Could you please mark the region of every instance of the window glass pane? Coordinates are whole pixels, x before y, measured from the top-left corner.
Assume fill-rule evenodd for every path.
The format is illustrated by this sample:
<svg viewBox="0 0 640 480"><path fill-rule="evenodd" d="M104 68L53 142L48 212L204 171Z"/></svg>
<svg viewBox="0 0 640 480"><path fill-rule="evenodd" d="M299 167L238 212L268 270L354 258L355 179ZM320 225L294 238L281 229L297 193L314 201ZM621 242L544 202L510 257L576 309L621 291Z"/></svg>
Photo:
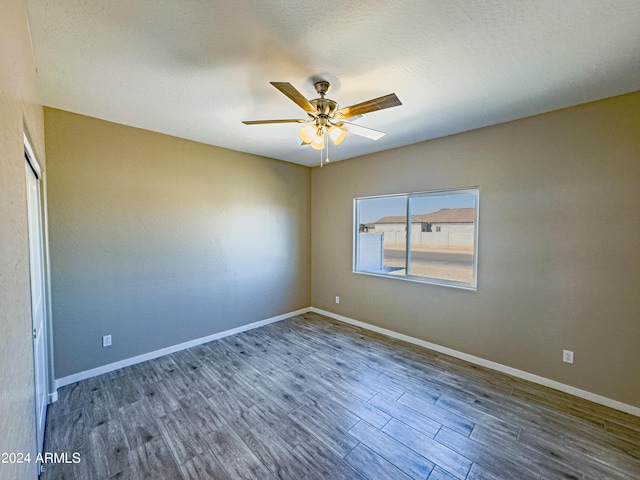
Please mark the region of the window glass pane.
<svg viewBox="0 0 640 480"><path fill-rule="evenodd" d="M413 281L458 287L475 290L477 286L477 249L479 192L478 188L455 189L361 198L355 199L354 252L354 272L379 275Z"/></svg>
<svg viewBox="0 0 640 480"><path fill-rule="evenodd" d="M410 196L409 207L411 214L411 235L409 275L469 284L475 284L474 260L475 248L476 193L462 192L458 193L434 194Z"/></svg>
<svg viewBox="0 0 640 480"><path fill-rule="evenodd" d="M369 198L357 200L358 234L356 249L356 270L360 271L390 275L406 275L406 212L407 200L406 196L392 196L388 197Z"/></svg>

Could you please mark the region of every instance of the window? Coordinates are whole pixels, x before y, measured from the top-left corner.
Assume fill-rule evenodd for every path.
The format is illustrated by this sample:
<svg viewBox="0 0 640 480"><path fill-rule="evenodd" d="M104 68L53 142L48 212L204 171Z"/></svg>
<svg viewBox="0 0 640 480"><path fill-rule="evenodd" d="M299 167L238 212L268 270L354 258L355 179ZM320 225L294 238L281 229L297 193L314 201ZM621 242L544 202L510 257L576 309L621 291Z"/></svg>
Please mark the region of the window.
<svg viewBox="0 0 640 480"><path fill-rule="evenodd" d="M479 192L478 188L457 189L359 198L354 199L354 249L353 272L470 289L477 289L477 249Z"/></svg>

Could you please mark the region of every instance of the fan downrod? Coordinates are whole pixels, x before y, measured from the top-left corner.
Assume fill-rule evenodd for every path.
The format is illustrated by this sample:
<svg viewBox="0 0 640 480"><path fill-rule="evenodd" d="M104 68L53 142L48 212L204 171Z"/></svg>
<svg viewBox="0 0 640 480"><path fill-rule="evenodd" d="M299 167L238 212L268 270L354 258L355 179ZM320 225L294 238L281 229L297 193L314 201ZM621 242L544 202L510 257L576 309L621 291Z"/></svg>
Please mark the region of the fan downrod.
<svg viewBox="0 0 640 480"><path fill-rule="evenodd" d="M338 103L328 98L324 98L326 93L330 87L330 83L326 81L318 81L313 85L320 97L309 101L317 109L317 116L320 125L325 126L329 118L333 116L334 112L338 109Z"/></svg>

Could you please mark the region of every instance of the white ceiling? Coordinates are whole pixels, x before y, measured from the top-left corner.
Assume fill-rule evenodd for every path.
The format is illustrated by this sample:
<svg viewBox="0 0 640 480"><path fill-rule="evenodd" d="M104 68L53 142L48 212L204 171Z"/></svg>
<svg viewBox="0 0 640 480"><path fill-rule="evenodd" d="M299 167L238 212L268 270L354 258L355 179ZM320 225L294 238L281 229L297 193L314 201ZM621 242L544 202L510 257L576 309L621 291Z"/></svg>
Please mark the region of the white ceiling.
<svg viewBox="0 0 640 480"><path fill-rule="evenodd" d="M362 117L356 123L388 133L377 142L350 134L340 146L329 149L332 162L630 92L640 90L640 1L636 0L366 0L337 1L193 0L26 0L44 105L219 146L311 166L319 164L321 153L300 145L296 124L245 126L241 120L292 118L306 118L306 114L268 82L290 82L308 98L316 98L312 80L322 78L332 83L328 96L343 107L395 92L404 105Z"/></svg>

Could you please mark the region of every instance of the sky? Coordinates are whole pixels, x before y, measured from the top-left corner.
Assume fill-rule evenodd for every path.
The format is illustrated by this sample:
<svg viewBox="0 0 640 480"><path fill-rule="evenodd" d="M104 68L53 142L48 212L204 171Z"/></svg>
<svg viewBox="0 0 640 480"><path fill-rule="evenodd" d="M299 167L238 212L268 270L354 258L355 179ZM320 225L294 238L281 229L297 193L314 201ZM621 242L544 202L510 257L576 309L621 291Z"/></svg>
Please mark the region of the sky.
<svg viewBox="0 0 640 480"><path fill-rule="evenodd" d="M359 224L368 223L373 223L383 217L393 215L398 216L402 216L406 215L406 196L391 196L389 197L383 197L358 200L359 212ZM411 205L412 215L432 213L443 208L469 208L475 206L475 195L469 193L452 194L433 195L411 198Z"/></svg>

